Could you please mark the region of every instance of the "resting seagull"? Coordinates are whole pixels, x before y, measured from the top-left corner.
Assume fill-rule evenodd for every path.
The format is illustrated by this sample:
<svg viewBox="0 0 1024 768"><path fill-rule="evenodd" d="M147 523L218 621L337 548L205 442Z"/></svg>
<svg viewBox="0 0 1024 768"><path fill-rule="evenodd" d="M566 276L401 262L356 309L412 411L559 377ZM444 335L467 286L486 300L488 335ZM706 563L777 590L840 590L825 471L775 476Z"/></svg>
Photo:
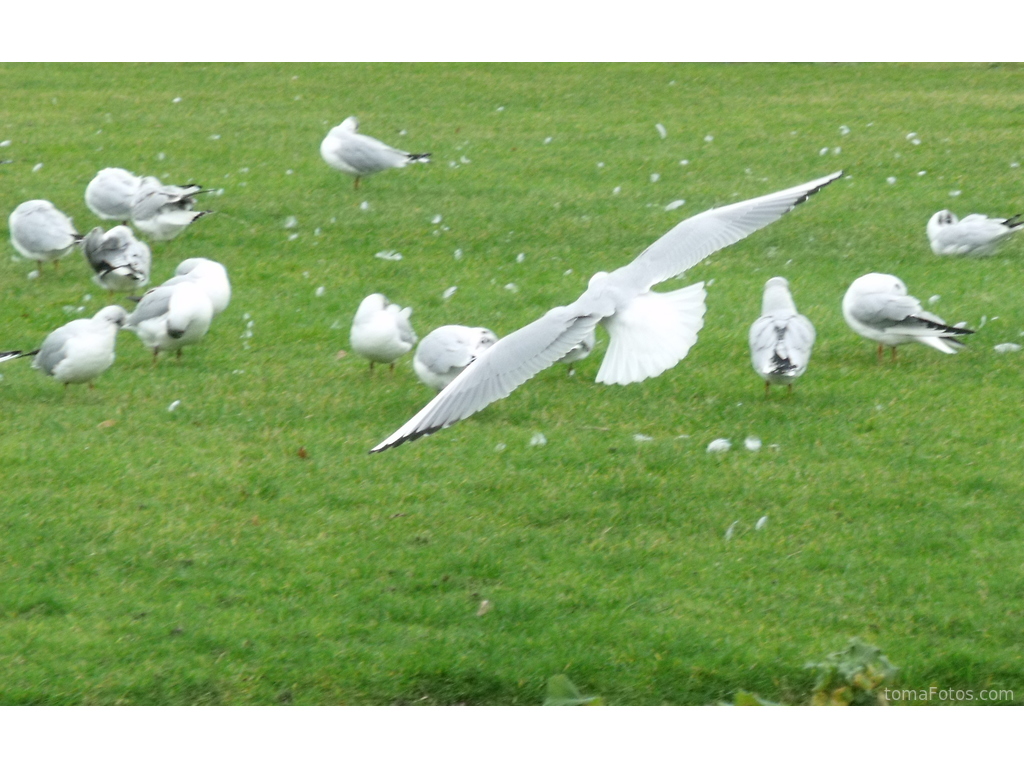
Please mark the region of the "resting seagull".
<svg viewBox="0 0 1024 768"><path fill-rule="evenodd" d="M908 295L906 285L896 276L879 273L869 273L854 281L844 296L842 307L844 317L851 329L865 338L878 342L878 360L882 359L884 346L890 346L895 360L897 345L915 342L921 343L948 354L954 354L963 344L958 337L973 334L971 329L948 326L943 319L923 309L918 299Z"/></svg>
<svg viewBox="0 0 1024 768"><path fill-rule="evenodd" d="M656 376L677 364L687 353L703 324L705 290L702 282L670 293L651 292L650 287L681 274L711 254L772 223L815 192L841 176L840 172L776 193L700 213L678 224L629 264L610 273L600 272L591 277L587 290L572 305L551 309L540 319L499 340L403 426L370 451L375 453L433 432L465 418L509 394L528 379L565 356L601 322L609 333L610 341L596 380L608 384L625 384Z"/></svg>
<svg viewBox="0 0 1024 768"><path fill-rule="evenodd" d="M927 225L927 233L933 252L938 255L988 256L994 253L1002 242L1024 227L1024 218L1019 214L1011 218L1003 219L990 218L980 214L970 214L961 220L954 214L946 209L933 214Z"/></svg>
<svg viewBox="0 0 1024 768"><path fill-rule="evenodd" d="M162 241L172 239L194 221L212 211L194 211L195 195L208 191L197 185L183 187L162 184L156 177L149 176L142 179L131 203L131 219L136 228L153 239Z"/></svg>
<svg viewBox="0 0 1024 768"><path fill-rule="evenodd" d="M186 280L172 285L164 284L148 291L142 298L133 313L126 318L124 328L134 332L148 349L152 350L155 364L160 351L177 351L180 358L182 346L198 343L209 329L214 313L213 306L207 293L197 281Z"/></svg>
<svg viewBox="0 0 1024 768"><path fill-rule="evenodd" d="M46 200L30 200L19 205L9 216L9 230L12 244L19 253L26 258L40 262L53 261L57 266L57 260L66 255L83 237L76 231L71 219Z"/></svg>
<svg viewBox="0 0 1024 768"><path fill-rule="evenodd" d="M785 384L791 393L793 381L804 373L809 362L815 338L815 330L810 320L798 313L790 291L788 281L782 277L773 277L765 284L762 302L762 315L752 324L749 334L749 343L753 368L765 381L765 395L769 393L771 384Z"/></svg>
<svg viewBox="0 0 1024 768"><path fill-rule="evenodd" d="M337 126L331 129L321 143L320 152L325 162L333 168L355 177L354 189L359 189L359 179L390 168L403 167L412 162L427 162L431 153L414 154L388 146L377 139L358 133L359 122L355 116L350 116Z"/></svg>
<svg viewBox="0 0 1024 768"><path fill-rule="evenodd" d="M66 384L90 382L113 365L115 357L114 351L117 333L125 322L127 313L121 306L112 305L103 308L91 318L74 320L60 327L47 336L39 350L27 354L35 354L32 367Z"/></svg>
<svg viewBox="0 0 1024 768"><path fill-rule="evenodd" d="M350 333L350 341L353 351L369 360L371 372L375 362L390 364L393 371L395 361L410 350L417 341L417 337L410 324L411 307L401 308L382 294L372 294L362 300L354 318Z"/></svg>
<svg viewBox="0 0 1024 768"><path fill-rule="evenodd" d="M472 328L460 325L447 325L438 328L431 332L419 342L413 361L414 370L420 380L426 385L438 391L445 387L483 352L498 340L496 334L485 328Z"/></svg>
<svg viewBox="0 0 1024 768"><path fill-rule="evenodd" d="M92 279L95 283L111 292L131 292L148 284L150 279L151 253L149 245L135 238L131 228L119 224L105 233L101 227L94 228L82 241L82 250L88 262L96 274Z"/></svg>
<svg viewBox="0 0 1024 768"><path fill-rule="evenodd" d="M111 167L100 170L87 186L85 193L85 201L88 208L101 219L126 222L130 219L133 200L142 182L142 178L122 168Z"/></svg>

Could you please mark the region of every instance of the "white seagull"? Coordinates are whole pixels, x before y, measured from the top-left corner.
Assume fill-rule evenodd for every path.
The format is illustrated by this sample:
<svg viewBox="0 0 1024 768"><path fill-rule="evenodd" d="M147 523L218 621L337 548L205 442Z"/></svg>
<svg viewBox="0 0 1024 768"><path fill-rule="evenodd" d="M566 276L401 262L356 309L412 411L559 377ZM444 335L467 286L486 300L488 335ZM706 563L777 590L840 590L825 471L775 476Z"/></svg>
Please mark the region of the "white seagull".
<svg viewBox="0 0 1024 768"><path fill-rule="evenodd" d="M773 277L765 284L762 302L762 315L750 326L749 343L753 368L765 381L765 395L769 393L771 384L785 384L791 392L793 381L804 373L808 365L816 335L814 327L810 320L798 312L789 289L789 282L784 277Z"/></svg>
<svg viewBox="0 0 1024 768"><path fill-rule="evenodd" d="M445 387L483 352L498 340L497 335L485 328L472 328L460 325L446 325L433 330L419 342L413 360L414 371L424 384L438 391Z"/></svg>
<svg viewBox="0 0 1024 768"><path fill-rule="evenodd" d="M854 281L844 296L842 307L844 318L853 331L870 340L878 342L878 359L882 360L883 346L890 346L895 360L897 345L915 342L927 345L947 354L954 354L963 344L958 337L973 334L974 330L950 326L941 318L923 309L918 299L908 295L906 285L896 276L879 273L869 273Z"/></svg>
<svg viewBox="0 0 1024 768"><path fill-rule="evenodd" d="M196 257L183 260L175 270L175 275L163 283L163 285L173 285L186 281L196 282L207 293L212 305L214 316L218 315L228 306L231 296L231 288L226 269L223 264L209 259Z"/></svg>
<svg viewBox="0 0 1024 768"><path fill-rule="evenodd" d="M127 313L121 306L112 305L103 308L91 318L71 321L50 333L36 352L28 353L36 356L31 366L65 384L90 382L109 368L115 360L114 351L117 333L126 321Z"/></svg>
<svg viewBox="0 0 1024 768"><path fill-rule="evenodd" d="M450 425L509 395L519 385L565 356L601 322L611 337L597 377L597 382L625 384L656 376L677 364L687 353L703 324L705 290L702 282L670 293L651 292L653 286L681 274L711 254L772 223L812 194L841 176L841 171L794 188L703 212L680 223L628 264L611 273L599 272L591 278L587 289L572 305L551 309L541 318L496 342L416 415L370 451L379 452Z"/></svg>
<svg viewBox="0 0 1024 768"><path fill-rule="evenodd" d="M123 328L133 331L148 349L152 349L155 363L160 351L177 351L179 358L183 346L198 343L208 331L214 315L213 306L207 293L197 281L186 280L172 285L165 284L149 290L142 298L134 311L127 318Z"/></svg>
<svg viewBox="0 0 1024 768"><path fill-rule="evenodd" d="M1003 219L990 218L981 214L970 214L960 221L954 213L943 209L932 216L927 225L927 233L933 252L938 255L988 256L994 253L1002 242L1018 231L1024 228L1024 218L1019 214L1011 218Z"/></svg>
<svg viewBox="0 0 1024 768"><path fill-rule="evenodd" d="M156 177L148 176L142 179L131 203L131 219L136 228L153 239L162 241L173 239L192 222L212 211L194 211L195 195L208 191L197 185L183 187L162 184Z"/></svg>
<svg viewBox="0 0 1024 768"><path fill-rule="evenodd" d="M412 312L412 307L402 308L391 302L382 294L377 293L369 296L362 300L354 318L350 334L350 343L353 351L370 360L371 372L375 362L390 364L392 369L396 360L410 350L417 341L417 337L412 328L409 319Z"/></svg>
<svg viewBox="0 0 1024 768"><path fill-rule="evenodd" d="M99 171L87 186L85 193L85 201L88 208L101 219L126 222L130 219L133 200L142 182L142 178L122 168L109 167Z"/></svg>
<svg viewBox="0 0 1024 768"><path fill-rule="evenodd" d="M96 227L83 238L81 245L86 259L96 274L93 278L94 282L111 292L131 292L148 284L150 279L151 253L149 246L136 238L130 228L119 224L105 233L101 227Z"/></svg>
<svg viewBox="0 0 1024 768"><path fill-rule="evenodd" d="M71 219L46 200L30 200L19 205L9 216L9 228L12 245L25 258L41 262L53 261L56 267L57 260L67 254L83 237L76 231Z"/></svg>
<svg viewBox="0 0 1024 768"><path fill-rule="evenodd" d="M333 127L321 143L320 152L325 162L333 168L355 177L354 189L359 189L359 179L390 168L403 167L412 162L427 162L431 153L414 154L388 146L377 139L358 133L359 122L355 116L350 116L337 126Z"/></svg>

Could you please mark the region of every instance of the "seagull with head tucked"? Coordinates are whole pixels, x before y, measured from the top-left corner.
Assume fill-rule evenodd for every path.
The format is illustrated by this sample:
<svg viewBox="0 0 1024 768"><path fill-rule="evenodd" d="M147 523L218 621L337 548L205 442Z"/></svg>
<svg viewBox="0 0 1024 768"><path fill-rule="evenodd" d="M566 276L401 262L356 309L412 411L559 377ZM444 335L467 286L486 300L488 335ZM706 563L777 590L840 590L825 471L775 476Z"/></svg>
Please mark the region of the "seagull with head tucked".
<svg viewBox="0 0 1024 768"><path fill-rule="evenodd" d="M853 331L870 340L878 342L878 360L882 361L884 345L892 348L892 358L896 359L896 346L914 342L924 344L947 354L953 354L964 345L960 337L973 334L973 330L947 325L943 319L923 309L918 299L909 295L905 284L897 276L881 273L870 273L855 280L845 294L842 304L843 316Z"/></svg>
<svg viewBox="0 0 1024 768"><path fill-rule="evenodd" d="M447 325L438 328L431 332L418 343L413 361L414 371L422 382L433 389L440 391L468 366L486 349L499 339L493 332L485 328L472 328L460 325Z"/></svg>
<svg viewBox="0 0 1024 768"><path fill-rule="evenodd" d="M59 210L49 200L29 200L20 204L9 216L9 228L12 245L25 258L41 262L53 261L56 267L58 260L67 254L83 238L76 230L71 219Z"/></svg>
<svg viewBox="0 0 1024 768"><path fill-rule="evenodd" d="M358 190L360 178L371 175L390 168L399 168L413 162L427 162L431 153L414 154L391 147L375 138L358 133L359 122L355 116L350 116L337 126L331 129L321 143L320 152L325 162L333 168L355 177L354 188Z"/></svg>
<svg viewBox="0 0 1024 768"><path fill-rule="evenodd" d="M99 171L86 187L85 200L87 207L97 216L102 219L119 221L125 223L130 219L133 200L142 182L142 178L122 168L109 167Z"/></svg>
<svg viewBox="0 0 1024 768"><path fill-rule="evenodd" d="M713 253L774 222L811 195L841 176L842 171L786 190L703 212L681 222L627 265L609 273L600 271L591 278L587 289L574 303L549 310L543 317L501 339L484 352L415 416L370 451L379 452L430 433L464 419L505 396L539 372L561 359L601 323L610 335L609 345L596 378L599 383L627 384L662 374L685 357L703 325L705 290L702 282L668 293L652 292L651 287L679 275Z"/></svg>
<svg viewBox="0 0 1024 768"><path fill-rule="evenodd" d="M970 214L961 220L949 210L943 210L933 214L927 225L927 233L932 250L937 255L987 256L995 253L999 245L1015 233L1024 228L1024 218L1020 214L1006 219L990 218L981 214Z"/></svg>
<svg viewBox="0 0 1024 768"><path fill-rule="evenodd" d="M363 299L355 315L350 333L350 343L353 350L358 354L369 359L371 372L375 362L388 363L393 370L395 361L410 350L417 341L417 337L412 328L409 319L412 312L412 307L401 308L382 294L376 293Z"/></svg>
<svg viewBox="0 0 1024 768"><path fill-rule="evenodd" d="M218 315L228 306L231 296L231 288L226 267L221 263L205 258L195 257L183 260L176 269L173 277L165 281L163 285L172 285L186 281L193 281L200 285L209 297L213 308L214 317Z"/></svg>
<svg viewBox="0 0 1024 768"><path fill-rule="evenodd" d="M793 381L804 373L808 365L815 338L815 327L806 317L798 313L790 291L788 281L782 277L773 277L765 284L762 302L762 314L752 325L749 332L749 344L753 368L765 381L765 395L769 393L771 384L785 384L791 392Z"/></svg>

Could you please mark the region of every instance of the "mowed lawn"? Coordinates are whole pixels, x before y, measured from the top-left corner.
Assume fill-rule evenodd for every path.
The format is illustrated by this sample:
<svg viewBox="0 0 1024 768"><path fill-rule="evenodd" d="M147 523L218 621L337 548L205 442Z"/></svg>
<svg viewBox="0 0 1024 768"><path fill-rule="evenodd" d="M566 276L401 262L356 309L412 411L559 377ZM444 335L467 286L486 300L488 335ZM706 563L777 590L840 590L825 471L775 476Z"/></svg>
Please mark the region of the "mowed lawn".
<svg viewBox="0 0 1024 768"><path fill-rule="evenodd" d="M1024 691L1024 583L1022 353L997 354L995 344L1024 342L1024 236L984 261L934 257L924 227L935 210L1007 216L1024 210L1024 68L1010 65L0 65L0 161L0 214L32 198L50 199L85 232L100 223L83 204L85 184L107 165L217 189L201 203L216 211L169 243L153 243L155 285L186 257L207 256L228 266L235 295L202 344L157 363L131 333L120 334L115 365L90 388L64 387L17 360L0 365L0 704L540 704L548 677L562 673L611 704L712 704L743 688L790 704L807 702L815 673L804 667L861 636L901 667L899 687ZM659 378L620 388L594 383L607 337L573 375L556 365L464 423L376 456L367 452L431 399L406 356L390 371L343 352L358 301L375 291L412 308L417 334L451 323L486 326L503 336L581 294L591 274L623 265L688 215L805 182L842 168L847 175L768 228L718 253L660 290L708 281L706 324L688 358ZM77 250L55 267L0 258L0 349L34 349L52 329L108 303ZM955 357L916 344L879 364L873 344L848 330L839 307L848 284L867 271L892 272L946 321L978 330ZM782 274L819 334L810 367L791 393L765 390L748 362L747 330L759 313L764 281ZM323 163L317 148L327 129L354 113L366 133L433 160L354 182ZM731 452L707 454L715 438L731 439Z"/></svg>

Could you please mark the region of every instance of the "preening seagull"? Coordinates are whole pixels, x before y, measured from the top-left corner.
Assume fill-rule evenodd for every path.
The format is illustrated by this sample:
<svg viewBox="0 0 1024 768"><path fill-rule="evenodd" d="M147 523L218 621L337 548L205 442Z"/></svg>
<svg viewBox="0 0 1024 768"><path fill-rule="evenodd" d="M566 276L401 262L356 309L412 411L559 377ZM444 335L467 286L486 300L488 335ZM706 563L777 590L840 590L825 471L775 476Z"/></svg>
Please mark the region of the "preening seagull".
<svg viewBox="0 0 1024 768"><path fill-rule="evenodd" d="M359 122L355 116L350 116L337 126L333 127L321 143L320 152L325 162L333 168L355 177L354 189L359 189L359 179L390 168L403 167L412 162L427 162L431 153L414 154L391 147L375 138L358 133Z"/></svg>
<svg viewBox="0 0 1024 768"><path fill-rule="evenodd" d="M103 308L91 318L71 321L49 334L35 354L32 367L66 384L90 382L110 367L115 359L114 351L117 333L124 324L127 314L121 306L112 305Z"/></svg>
<svg viewBox="0 0 1024 768"><path fill-rule="evenodd" d="M85 193L85 201L88 208L101 219L127 222L131 216L132 203L143 179L122 168L109 167L99 171L87 186Z"/></svg>
<svg viewBox="0 0 1024 768"><path fill-rule="evenodd" d="M195 195L208 191L197 185L184 186L164 185L157 177L147 176L142 179L131 203L131 219L136 228L153 239L162 241L172 239L194 221L212 211L194 211Z"/></svg>
<svg viewBox="0 0 1024 768"><path fill-rule="evenodd" d="M93 278L95 283L112 292L130 292L147 285L150 279L151 251L147 244L135 238L134 234L129 227L121 225L112 228L105 233L101 227L96 227L82 239L82 250L88 262L96 274Z"/></svg>
<svg viewBox="0 0 1024 768"><path fill-rule="evenodd" d="M498 340L497 335L485 328L472 328L460 325L446 325L433 330L419 342L413 360L414 371L422 382L438 391L445 387L483 352Z"/></svg>
<svg viewBox="0 0 1024 768"><path fill-rule="evenodd" d="M231 296L231 288L226 267L221 263L205 258L196 257L183 260L176 269L174 276L163 283L164 286L173 285L186 281L196 282L207 293L212 305L214 317L218 315L228 306Z"/></svg>
<svg viewBox="0 0 1024 768"><path fill-rule="evenodd" d="M46 200L31 200L20 204L9 216L9 228L12 245L25 258L41 262L56 261L68 253L82 237L76 230L71 219Z"/></svg>
<svg viewBox="0 0 1024 768"><path fill-rule="evenodd" d="M749 343L753 368L765 381L765 394L769 392L771 384L785 384L791 391L793 381L804 373L808 365L815 339L814 325L804 316L799 314L789 289L789 282L784 277L773 277L765 284L762 302L762 315L750 326Z"/></svg>
<svg viewBox="0 0 1024 768"><path fill-rule="evenodd" d="M149 290L142 298L133 313L127 317L123 328L133 331L148 349L152 349L155 362L160 351L178 351L179 357L183 346L198 343L208 331L214 315L213 306L207 293L197 281L185 280L171 285L165 284Z"/></svg>
<svg viewBox="0 0 1024 768"><path fill-rule="evenodd" d="M844 317L851 329L865 338L878 342L878 359L882 360L883 346L892 346L892 357L896 358L896 346L913 342L921 343L948 354L954 354L963 344L958 337L975 333L971 329L948 326L943 319L923 309L918 299L908 294L905 284L896 276L882 273L869 273L854 281L844 296L842 307Z"/></svg>
<svg viewBox="0 0 1024 768"><path fill-rule="evenodd" d="M369 359L371 371L375 362L391 364L392 369L396 360L410 350L417 341L417 337L411 326L409 319L412 312L412 307L401 308L381 294L372 294L362 300L354 318L350 333L350 343L353 350L358 354Z"/></svg>
<svg viewBox="0 0 1024 768"><path fill-rule="evenodd" d="M1005 219L990 218L981 214L970 214L961 220L949 210L942 210L932 215L927 226L927 233L933 252L938 255L988 256L994 253L1002 242L1024 227L1024 218L1021 214Z"/></svg>
<svg viewBox="0 0 1024 768"><path fill-rule="evenodd" d="M695 342L703 323L705 290L702 282L668 293L651 292L653 286L681 274L711 254L772 223L812 194L841 176L841 171L793 188L700 213L680 223L628 264L611 273L599 272L590 279L587 290L571 305L553 308L541 318L499 340L405 424L370 451L375 453L433 432L465 418L509 394L528 379L565 356L601 322L611 337L597 377L598 383L625 384L656 376L677 364Z"/></svg>

